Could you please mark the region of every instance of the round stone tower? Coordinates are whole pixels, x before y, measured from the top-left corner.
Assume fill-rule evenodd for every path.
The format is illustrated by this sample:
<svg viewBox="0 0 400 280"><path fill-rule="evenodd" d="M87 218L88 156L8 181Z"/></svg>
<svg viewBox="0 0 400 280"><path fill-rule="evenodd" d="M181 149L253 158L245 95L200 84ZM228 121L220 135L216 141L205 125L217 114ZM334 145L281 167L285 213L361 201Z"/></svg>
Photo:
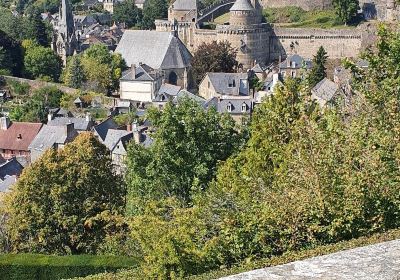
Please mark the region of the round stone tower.
<svg viewBox="0 0 400 280"><path fill-rule="evenodd" d="M236 0L236 1L230 10L230 20L229 25L218 25L216 29L218 40L221 41L226 40L230 42L232 47L237 48L237 60L243 67L243 71L252 68L257 63L266 63L269 59L269 38L271 27L266 23L262 23L261 7L258 3L258 0Z"/></svg>

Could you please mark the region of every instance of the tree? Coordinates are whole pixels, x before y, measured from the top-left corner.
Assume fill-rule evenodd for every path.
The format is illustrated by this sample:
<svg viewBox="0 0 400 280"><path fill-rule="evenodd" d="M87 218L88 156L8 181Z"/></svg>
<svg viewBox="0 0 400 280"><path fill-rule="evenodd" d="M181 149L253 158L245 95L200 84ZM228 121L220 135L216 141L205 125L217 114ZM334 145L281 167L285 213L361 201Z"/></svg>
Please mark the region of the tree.
<svg viewBox="0 0 400 280"><path fill-rule="evenodd" d="M327 53L323 47L321 46L316 54L313 59L313 63L311 71L308 77L309 86L312 88L313 87L327 76L325 64L326 64L328 58Z"/></svg>
<svg viewBox="0 0 400 280"><path fill-rule="evenodd" d="M40 11L36 8L35 8L33 9L32 9L31 13L28 17L29 26L28 24L29 29L28 31L30 39L35 39L38 44L44 47L49 47L50 45L49 41L48 40L47 28L42 18Z"/></svg>
<svg viewBox="0 0 400 280"><path fill-rule="evenodd" d="M85 74L81 63L81 59L79 55L74 55L67 64L67 66L64 70L63 76L63 80L66 85L73 88L80 89L83 84L85 80Z"/></svg>
<svg viewBox="0 0 400 280"><path fill-rule="evenodd" d="M111 217L123 211L125 188L119 177L114 174L111 168L111 159L108 150L92 134L84 133L78 136L75 141L58 150L51 149L35 162L26 168L6 200L6 204L9 217L7 227L11 237L13 251L18 252L32 252L68 254L94 253L108 232L115 230Z"/></svg>
<svg viewBox="0 0 400 280"><path fill-rule="evenodd" d="M168 14L168 4L166 0L149 0L144 3L143 12L142 27L145 29L154 29L155 27L154 23L155 19L162 19L167 18Z"/></svg>
<svg viewBox="0 0 400 280"><path fill-rule="evenodd" d="M344 24L345 22L346 26L352 18L357 15L357 13L359 9L359 0L334 0L333 3L334 6L337 14Z"/></svg>
<svg viewBox="0 0 400 280"><path fill-rule="evenodd" d="M0 29L0 70L6 70L11 74L17 76L21 74L23 64L22 49L20 44L16 41L10 37L4 32Z"/></svg>
<svg viewBox="0 0 400 280"><path fill-rule="evenodd" d="M38 78L53 81L58 81L61 71L61 67L62 63L61 59L52 49L41 46L32 41L24 41L23 44L25 54L24 57L24 63L26 74L29 78Z"/></svg>
<svg viewBox="0 0 400 280"><path fill-rule="evenodd" d="M120 2L114 7L114 11L112 17L113 21L121 23L125 23L128 28L134 27L135 26L141 23L142 19L142 10L136 7L134 1L132 0L128 0L124 2Z"/></svg>
<svg viewBox="0 0 400 280"><path fill-rule="evenodd" d="M202 43L195 52L193 56L192 63L192 69L195 82L196 82L197 87L201 81L204 77L207 72L226 72L230 73L235 71L238 64L236 57L237 51L232 47L228 41L218 42L214 41L210 43Z"/></svg>
<svg viewBox="0 0 400 280"><path fill-rule="evenodd" d="M193 100L187 99L182 99L178 106L168 103L163 111L153 111L148 115L156 131L152 136L155 142L148 148L133 142L130 146L128 154L128 172L127 176L130 204L130 213L142 206L135 200L147 199L158 199L170 197L176 197L186 204L190 204L192 195L206 188L208 182L214 178L218 162L226 159L235 152L240 144L241 136L235 129L235 123L229 116L220 114L213 109L205 110Z"/></svg>
<svg viewBox="0 0 400 280"><path fill-rule="evenodd" d="M97 44L99 45L94 45L83 52L81 59L81 64L83 68L84 72L86 78L85 87L91 90L110 93L109 92L117 89L119 85L119 78L121 77L123 69L126 69L126 65L120 54L111 54L106 46Z"/></svg>

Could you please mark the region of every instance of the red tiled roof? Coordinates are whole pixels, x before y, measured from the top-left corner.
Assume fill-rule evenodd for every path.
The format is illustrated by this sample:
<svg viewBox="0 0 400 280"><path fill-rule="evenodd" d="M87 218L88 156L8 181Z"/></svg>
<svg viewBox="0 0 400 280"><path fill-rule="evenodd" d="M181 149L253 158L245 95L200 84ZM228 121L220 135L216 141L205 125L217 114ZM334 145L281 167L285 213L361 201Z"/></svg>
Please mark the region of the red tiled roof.
<svg viewBox="0 0 400 280"><path fill-rule="evenodd" d="M28 151L28 147L40 130L43 124L38 123L14 122L13 121L7 130L0 130L0 149L19 150Z"/></svg>

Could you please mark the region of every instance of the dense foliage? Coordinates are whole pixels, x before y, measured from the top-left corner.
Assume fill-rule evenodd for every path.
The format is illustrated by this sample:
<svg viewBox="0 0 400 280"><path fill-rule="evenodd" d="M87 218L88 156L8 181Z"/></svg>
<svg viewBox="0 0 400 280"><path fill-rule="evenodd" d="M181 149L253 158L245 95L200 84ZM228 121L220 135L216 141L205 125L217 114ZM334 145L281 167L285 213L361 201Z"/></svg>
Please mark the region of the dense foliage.
<svg viewBox="0 0 400 280"><path fill-rule="evenodd" d="M235 71L238 65L236 58L237 50L231 47L230 43L226 41L218 42L214 41L210 43L202 43L197 49L194 53L193 58L191 63L192 67L193 76L197 86L198 86L202 79L203 79L207 72L221 72L230 73Z"/></svg>
<svg viewBox="0 0 400 280"><path fill-rule="evenodd" d="M337 14L344 24L348 24L351 20L353 18L356 16L359 9L359 0L333 0L333 4L335 8Z"/></svg>
<svg viewBox="0 0 400 280"><path fill-rule="evenodd" d="M131 267L135 265L135 259L126 257L100 256L79 255L81 256L53 256L34 254L5 254L0 256L0 280L18 280L22 279L31 280L56 280L88 275L108 271L115 271L122 268Z"/></svg>
<svg viewBox="0 0 400 280"><path fill-rule="evenodd" d="M207 184L215 175L218 162L226 159L240 146L241 136L235 129L235 123L230 117L219 114L214 108L207 111L195 101L186 98L179 101L179 106L175 106L171 103L167 104L163 111L152 111L149 115L149 119L154 127L155 131L152 135L154 143L148 148L132 143L128 153L128 172L127 177L129 197L128 206L131 214L135 209L142 208L143 202L147 200L156 200L171 197L176 197L184 203L190 203L195 193L205 189Z"/></svg>
<svg viewBox="0 0 400 280"><path fill-rule="evenodd" d="M125 23L128 28L129 28L140 25L142 20L142 10L136 7L134 1L132 0L126 0L128 1L120 2L114 6L114 11L112 17L113 21L121 23Z"/></svg>
<svg viewBox="0 0 400 280"><path fill-rule="evenodd" d="M168 2L165 0L147 0L144 5L143 11L142 28L147 29L154 29L155 27L154 23L155 19L164 19L168 17Z"/></svg>
<svg viewBox="0 0 400 280"><path fill-rule="evenodd" d="M61 150L48 150L41 158L25 169L9 196L5 200L8 218L7 225L12 243L12 249L16 252L28 252L70 254L94 253L108 233L117 231L119 224L117 216L123 208L125 188L119 177L113 174L110 155L105 146L101 144L90 133L83 133L78 136L75 141L67 145Z"/></svg>
<svg viewBox="0 0 400 280"><path fill-rule="evenodd" d="M8 74L16 75L20 75L22 70L23 64L22 49L20 43L7 35L7 34L0 29L0 72Z"/></svg>
<svg viewBox="0 0 400 280"><path fill-rule="evenodd" d="M125 62L120 54L111 54L105 45L95 44L97 45L93 45L78 56L75 56L69 60L63 74L63 79L66 84L72 87L78 88L81 87L88 90L105 93L109 93L117 89L119 85L119 79L126 67Z"/></svg>
<svg viewBox="0 0 400 280"><path fill-rule="evenodd" d="M307 78L308 80L309 85L311 88L313 87L327 76L326 69L326 63L328 58L327 53L323 47L321 46L318 50L317 54L314 57L312 63L312 68Z"/></svg>

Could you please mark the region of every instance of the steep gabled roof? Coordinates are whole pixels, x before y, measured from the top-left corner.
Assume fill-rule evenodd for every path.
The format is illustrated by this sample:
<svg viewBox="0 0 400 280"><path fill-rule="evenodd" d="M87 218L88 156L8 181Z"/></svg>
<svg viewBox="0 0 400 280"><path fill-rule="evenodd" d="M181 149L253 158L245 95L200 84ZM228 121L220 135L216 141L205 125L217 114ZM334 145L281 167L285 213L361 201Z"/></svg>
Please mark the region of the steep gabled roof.
<svg viewBox="0 0 400 280"><path fill-rule="evenodd" d="M0 165L0 179L3 180L8 176L19 176L21 173L23 169L23 167L18 161L16 158L13 158Z"/></svg>
<svg viewBox="0 0 400 280"><path fill-rule="evenodd" d="M313 89L312 87L312 97L321 99L327 102L331 101L339 89L338 85L332 81L326 78L325 78L319 82Z"/></svg>
<svg viewBox="0 0 400 280"><path fill-rule="evenodd" d="M97 134L101 139L103 141L105 140L107 133L109 129L117 129L118 127L117 123L111 118L108 118L99 124L95 126L92 128L94 132L98 133Z"/></svg>
<svg viewBox="0 0 400 280"><path fill-rule="evenodd" d="M169 32L165 32L142 30L126 30L123 35L115 51L116 53L120 53L128 65L143 63L146 64L154 69L181 69L189 66L192 58L191 54L179 38L175 37Z"/></svg>
<svg viewBox="0 0 400 280"><path fill-rule="evenodd" d="M125 130L109 129L107 133L106 137L103 143L110 151L112 151L116 145L122 138L126 139L127 138L132 138L133 136L132 132L127 131Z"/></svg>
<svg viewBox="0 0 400 280"><path fill-rule="evenodd" d="M197 0L177 0L171 5L172 9L176 10L180 10L187 11L196 10L197 8Z"/></svg>
<svg viewBox="0 0 400 280"><path fill-rule="evenodd" d="M248 92L242 93L239 91L240 87L240 81L243 80L247 80L249 74L245 73L217 73L209 72L207 74L209 78L212 85L217 93L225 95L234 95L247 94ZM233 81L234 81L234 85L233 86ZM247 84L247 88L248 90L248 86Z"/></svg>
<svg viewBox="0 0 400 280"><path fill-rule="evenodd" d="M0 149L15 150L19 150L28 151L29 146L42 127L43 124L39 123L14 122L13 122L7 130L0 130Z"/></svg>

